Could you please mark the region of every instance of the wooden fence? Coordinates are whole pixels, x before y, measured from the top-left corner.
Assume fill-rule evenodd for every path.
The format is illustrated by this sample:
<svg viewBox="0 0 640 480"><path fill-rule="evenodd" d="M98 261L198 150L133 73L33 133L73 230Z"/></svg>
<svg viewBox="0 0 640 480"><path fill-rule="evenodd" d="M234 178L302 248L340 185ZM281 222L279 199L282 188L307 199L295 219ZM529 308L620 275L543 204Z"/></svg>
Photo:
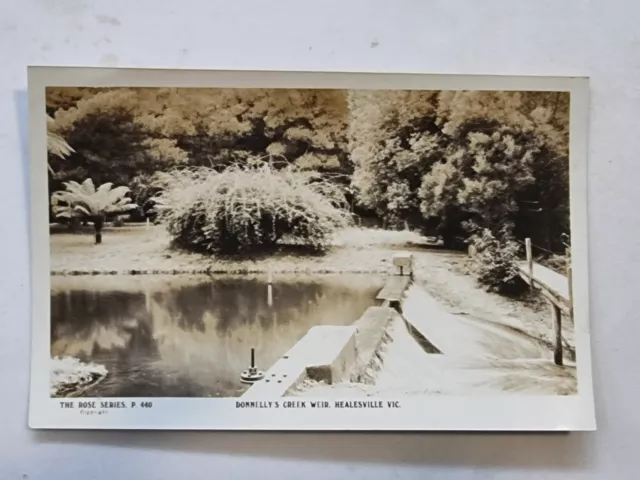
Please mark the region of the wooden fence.
<svg viewBox="0 0 640 480"><path fill-rule="evenodd" d="M569 257L567 257L567 266L565 276L538 263L533 260L531 240L527 238L525 242L526 261L519 263L519 272L521 277L533 288L539 289L544 296L548 299L550 306L554 336L554 362L558 365L563 365L562 324L562 314L573 320L572 275Z"/></svg>

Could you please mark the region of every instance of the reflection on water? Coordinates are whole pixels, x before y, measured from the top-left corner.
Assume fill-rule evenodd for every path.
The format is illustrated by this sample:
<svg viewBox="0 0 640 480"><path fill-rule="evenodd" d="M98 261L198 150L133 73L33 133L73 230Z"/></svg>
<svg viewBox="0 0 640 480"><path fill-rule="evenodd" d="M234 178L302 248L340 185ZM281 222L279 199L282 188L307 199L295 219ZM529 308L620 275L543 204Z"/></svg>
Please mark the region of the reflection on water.
<svg viewBox="0 0 640 480"><path fill-rule="evenodd" d="M251 346L255 348L257 366L265 371L314 325L346 325L355 321L374 300L383 280L366 276L277 276L273 286L273 305L269 307L267 299L267 281L265 276L175 277L52 277L51 309L51 356L71 356L105 365L109 372L108 377L83 395L90 396L230 397L240 395L247 387L239 382L239 373L248 367Z"/></svg>

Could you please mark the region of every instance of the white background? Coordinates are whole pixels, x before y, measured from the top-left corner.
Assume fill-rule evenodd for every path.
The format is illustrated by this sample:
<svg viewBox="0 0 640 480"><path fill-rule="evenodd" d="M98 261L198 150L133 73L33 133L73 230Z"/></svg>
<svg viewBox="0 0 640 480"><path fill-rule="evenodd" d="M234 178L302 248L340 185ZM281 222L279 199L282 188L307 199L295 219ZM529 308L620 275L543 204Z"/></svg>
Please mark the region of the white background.
<svg viewBox="0 0 640 480"><path fill-rule="evenodd" d="M0 478L32 479L253 478L413 478L637 478L640 461L635 435L640 429L640 417L635 407L640 399L638 366L640 362L638 310L640 253L639 243L640 167L640 5L630 0L415 0L229 1L198 0L112 0L108 2L77 0L0 0L0 160L4 176L0 193L0 363ZM409 434L265 434L190 432L38 432L26 428L30 337L28 255L28 164L26 148L26 68L28 64L110 66L375 71L591 76L592 103L589 157L589 209L592 332L598 432L579 434Z"/></svg>

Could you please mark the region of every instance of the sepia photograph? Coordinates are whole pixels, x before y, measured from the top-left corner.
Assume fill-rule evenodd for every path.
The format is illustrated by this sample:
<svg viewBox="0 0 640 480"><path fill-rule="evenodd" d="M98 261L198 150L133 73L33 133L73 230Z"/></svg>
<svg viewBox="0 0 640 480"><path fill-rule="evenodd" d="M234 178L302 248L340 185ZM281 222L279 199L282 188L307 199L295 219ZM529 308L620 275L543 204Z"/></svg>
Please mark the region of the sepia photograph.
<svg viewBox="0 0 640 480"><path fill-rule="evenodd" d="M49 277L48 386L50 399L234 399L237 408L261 406L262 400L365 400L446 397L468 398L573 397L580 390L572 262L571 148L572 96L568 90L423 89L93 86L71 84L45 87L41 116L46 135Z"/></svg>

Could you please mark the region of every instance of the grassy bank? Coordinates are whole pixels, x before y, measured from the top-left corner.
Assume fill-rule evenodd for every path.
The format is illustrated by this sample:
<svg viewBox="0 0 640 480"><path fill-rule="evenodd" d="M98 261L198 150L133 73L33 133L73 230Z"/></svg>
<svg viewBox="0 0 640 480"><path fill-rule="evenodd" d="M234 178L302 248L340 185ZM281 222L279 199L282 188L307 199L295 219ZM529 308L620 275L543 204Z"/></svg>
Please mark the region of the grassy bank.
<svg viewBox="0 0 640 480"><path fill-rule="evenodd" d="M50 235L52 275L142 274L192 274L261 273L270 270L285 273L388 273L393 252L402 249L424 248L426 240L411 232L394 232L372 229L348 229L335 236L332 247L322 255L291 245L284 245L277 250L260 255L228 258L209 256L170 248L170 239L164 228L157 226L128 226L105 229L102 245L95 245L91 228L77 233L57 233Z"/></svg>

